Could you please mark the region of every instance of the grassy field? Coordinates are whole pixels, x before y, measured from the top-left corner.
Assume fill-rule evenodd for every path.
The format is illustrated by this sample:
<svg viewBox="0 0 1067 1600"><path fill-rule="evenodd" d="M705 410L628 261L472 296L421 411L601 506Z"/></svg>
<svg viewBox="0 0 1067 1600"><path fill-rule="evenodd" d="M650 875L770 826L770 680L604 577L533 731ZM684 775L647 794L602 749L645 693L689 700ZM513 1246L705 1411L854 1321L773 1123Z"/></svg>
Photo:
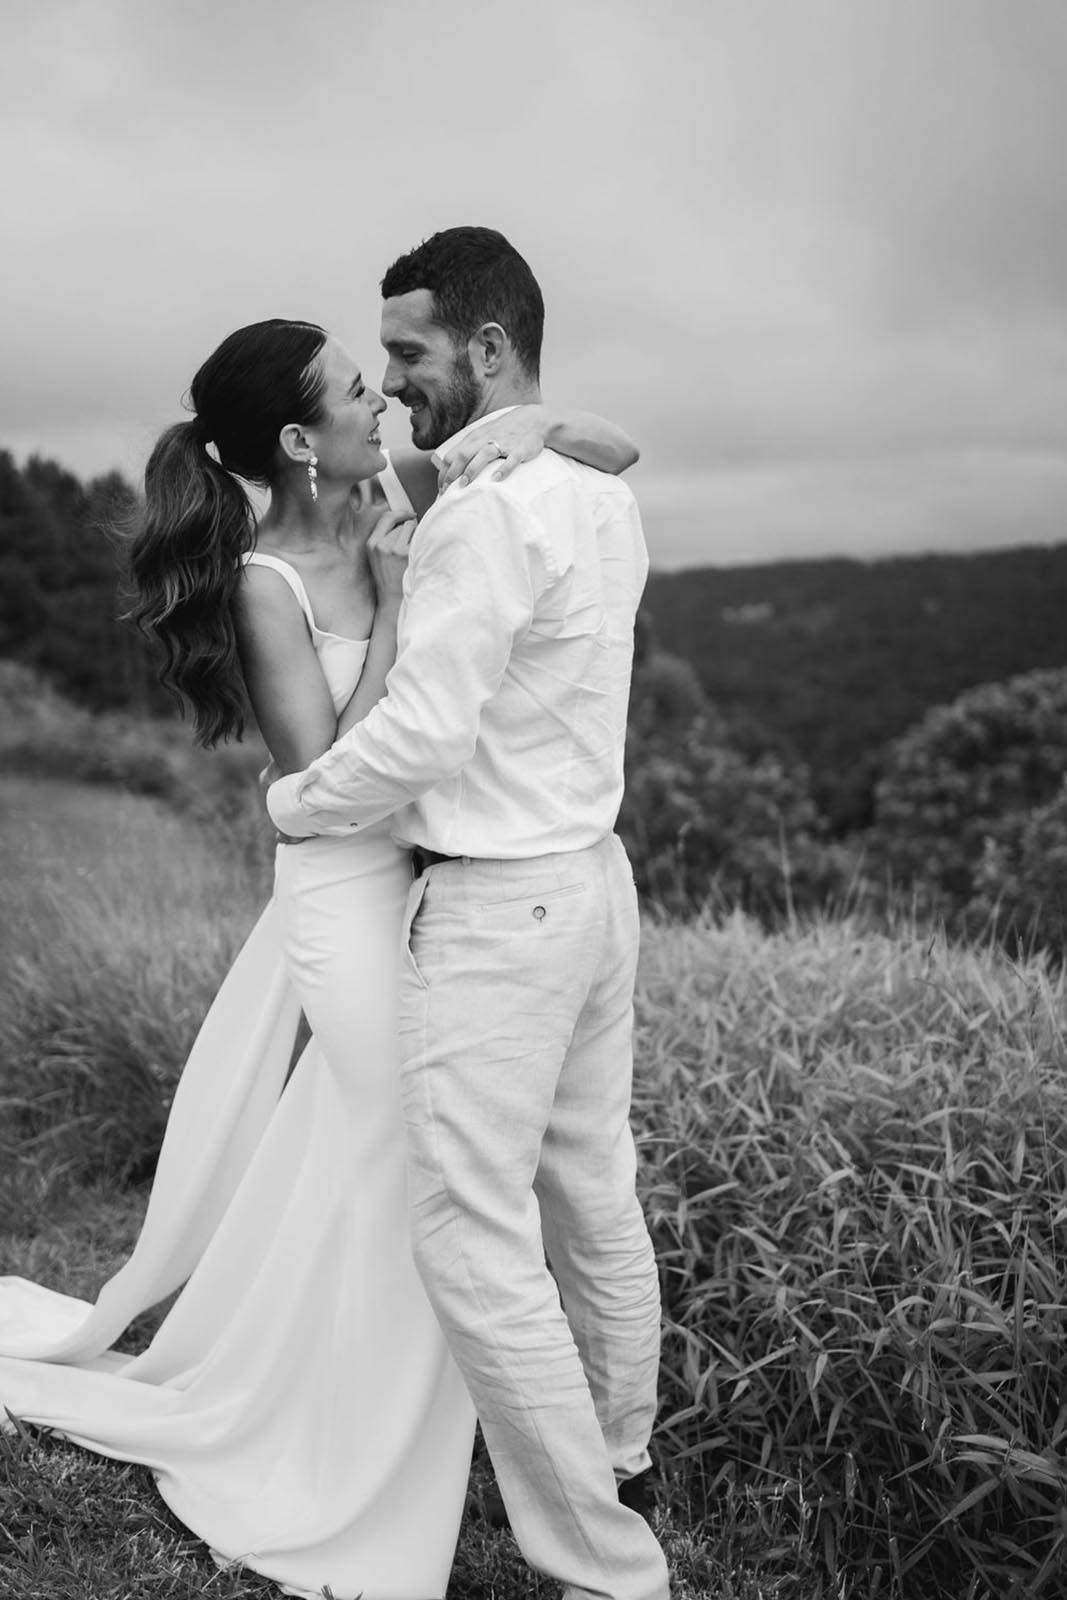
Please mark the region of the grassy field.
<svg viewBox="0 0 1067 1600"><path fill-rule="evenodd" d="M646 922L638 1005L636 1118L642 1192L661 1263L666 1318L657 1455L664 1482L660 1526L680 1600L998 1600L1061 1596L1067 1583L1067 1313L1062 1288L1067 1242L1067 1058L1064 981L1038 960L1014 965L994 951L954 947L914 926L887 932L835 920L769 934L739 916L723 923ZM0 1268L90 1296L135 1239L168 1095L205 1005L264 896L263 851L240 827L204 827L150 799L21 778L0 783L0 859L6 914L0 956L10 980L0 1004L0 1095L9 1097L0 1198ZM275 1594L263 1580L216 1572L204 1549L168 1516L145 1471L98 1460L57 1440L27 1432L0 1442L0 1592L6 1600L110 1600ZM518 1600L555 1593L527 1573L508 1535L489 1529L479 1513L490 1472L479 1456L449 1600ZM143 1344L155 1322L148 1317L127 1338Z"/></svg>

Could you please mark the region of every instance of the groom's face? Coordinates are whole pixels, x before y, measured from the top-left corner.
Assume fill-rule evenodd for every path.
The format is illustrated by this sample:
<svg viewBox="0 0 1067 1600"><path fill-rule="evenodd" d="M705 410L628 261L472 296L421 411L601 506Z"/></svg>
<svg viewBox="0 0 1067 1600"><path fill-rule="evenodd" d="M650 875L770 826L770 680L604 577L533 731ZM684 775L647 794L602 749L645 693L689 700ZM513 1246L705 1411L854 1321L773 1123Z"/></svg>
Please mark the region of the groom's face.
<svg viewBox="0 0 1067 1600"><path fill-rule="evenodd" d="M475 416L481 395L467 348L454 345L451 335L433 320L433 295L429 290L421 289L384 300L380 338L389 358L382 386L384 392L410 408L413 443L420 449L433 450Z"/></svg>

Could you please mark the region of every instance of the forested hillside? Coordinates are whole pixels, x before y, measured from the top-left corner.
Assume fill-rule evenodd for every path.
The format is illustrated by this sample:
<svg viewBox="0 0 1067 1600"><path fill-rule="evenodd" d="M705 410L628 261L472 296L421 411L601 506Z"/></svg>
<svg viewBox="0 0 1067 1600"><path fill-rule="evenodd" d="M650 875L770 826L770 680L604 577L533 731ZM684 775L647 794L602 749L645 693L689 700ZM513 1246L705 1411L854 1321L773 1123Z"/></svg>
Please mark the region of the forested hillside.
<svg viewBox="0 0 1067 1600"><path fill-rule="evenodd" d="M644 606L653 644L690 661L711 701L737 720L757 722L786 755L810 767L815 795L838 828L864 824L878 749L918 720L929 707L950 701L966 688L1039 668L1067 665L1067 542L1048 548L1027 547L965 556L935 555L864 562L843 559L785 563L745 568L713 568L651 575Z"/></svg>
<svg viewBox="0 0 1067 1600"><path fill-rule="evenodd" d="M121 602L117 593L118 545L135 504L134 490L115 472L84 484L54 461L33 458L20 470L8 452L0 451L0 655L39 668L62 690L93 709L120 707L141 710L164 708L166 699L155 685L148 654L132 628L116 624Z"/></svg>
<svg viewBox="0 0 1067 1600"><path fill-rule="evenodd" d="M931 556L864 563L841 559L651 575L643 610L642 647L689 661L735 748L752 759L770 751L809 770L812 797L837 835L865 826L871 819L875 778L884 768L887 743L963 690L1040 668L1067 665L1067 542L1049 548L1022 548L968 556ZM116 473L83 484L55 462L33 458L22 468L0 451L0 654L41 670L64 692L92 709L166 710L169 703L156 683L146 648L129 625L118 625L117 560L120 532L135 505L135 491Z"/></svg>

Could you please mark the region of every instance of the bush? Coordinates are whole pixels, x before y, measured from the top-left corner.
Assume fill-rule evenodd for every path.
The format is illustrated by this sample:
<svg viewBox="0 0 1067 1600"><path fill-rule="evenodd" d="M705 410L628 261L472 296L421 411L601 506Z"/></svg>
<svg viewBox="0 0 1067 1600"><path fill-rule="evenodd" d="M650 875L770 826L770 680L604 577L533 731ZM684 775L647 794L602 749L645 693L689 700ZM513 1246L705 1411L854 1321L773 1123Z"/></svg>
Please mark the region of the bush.
<svg viewBox="0 0 1067 1600"><path fill-rule="evenodd" d="M0 756L7 773L103 785L164 800L176 810L202 820L251 818L264 815L256 778L268 757L258 736L209 752L194 746L188 727L172 718L146 717L111 711L93 713L67 700L42 674L15 661L0 659Z"/></svg>
<svg viewBox="0 0 1067 1600"><path fill-rule="evenodd" d="M884 774L876 789L874 826L867 838L872 862L903 886L915 885L925 907L959 915L979 892L987 900L992 887L990 875L1000 861L999 844L1003 840L1008 861L1032 811L1052 802L1067 775L1067 669L1037 672L973 689L948 706L937 707L890 749Z"/></svg>
<svg viewBox="0 0 1067 1600"><path fill-rule="evenodd" d="M1044 948L1059 955L1067 950L1067 784L1050 803L1031 812L1013 814L998 825L995 836L988 836L973 875L973 892L966 908L966 919L972 927L993 927L1007 943L1025 948Z"/></svg>
<svg viewBox="0 0 1067 1600"><path fill-rule="evenodd" d="M647 900L681 914L713 899L718 905L741 906L766 917L820 905L844 887L848 856L842 848L829 846L808 789L805 770L786 767L772 755L750 764L734 749L707 746L695 739L679 758L654 755L632 766L620 829L633 859L638 887Z"/></svg>
<svg viewBox="0 0 1067 1600"><path fill-rule="evenodd" d="M808 771L772 750L755 725L735 726L707 703L690 666L663 653L652 653L635 670L627 743L627 786L618 825L634 867L637 885L645 899L679 914L693 911L713 899L718 905L739 905L766 917L818 906L846 893L854 867L848 850L828 842L825 827L811 796Z"/></svg>
<svg viewBox="0 0 1067 1600"><path fill-rule="evenodd" d="M1067 1310L1062 1293L1067 1149L1066 984L1037 961L1014 967L1006 958L931 944L927 935L874 936L844 922L797 934L765 935L736 915L727 925L660 926L647 937L638 1005L640 1179L662 1267L666 1321L660 1456L700 1505L739 1485L792 1517L797 1539L819 1552L828 1575L865 1600L1061 1595L1066 1581Z"/></svg>

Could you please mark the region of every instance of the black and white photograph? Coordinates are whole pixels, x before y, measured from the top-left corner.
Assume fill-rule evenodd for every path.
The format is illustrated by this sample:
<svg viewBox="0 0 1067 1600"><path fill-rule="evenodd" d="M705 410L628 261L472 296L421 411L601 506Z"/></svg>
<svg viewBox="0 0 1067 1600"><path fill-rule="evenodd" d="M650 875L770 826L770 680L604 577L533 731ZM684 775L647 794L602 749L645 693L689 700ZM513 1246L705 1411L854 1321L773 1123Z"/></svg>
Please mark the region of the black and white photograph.
<svg viewBox="0 0 1067 1600"><path fill-rule="evenodd" d="M41 0L0 7L0 1289L0 1600L1063 1600L1067 1582L1067 9L1054 0L462 0Z"/></svg>

